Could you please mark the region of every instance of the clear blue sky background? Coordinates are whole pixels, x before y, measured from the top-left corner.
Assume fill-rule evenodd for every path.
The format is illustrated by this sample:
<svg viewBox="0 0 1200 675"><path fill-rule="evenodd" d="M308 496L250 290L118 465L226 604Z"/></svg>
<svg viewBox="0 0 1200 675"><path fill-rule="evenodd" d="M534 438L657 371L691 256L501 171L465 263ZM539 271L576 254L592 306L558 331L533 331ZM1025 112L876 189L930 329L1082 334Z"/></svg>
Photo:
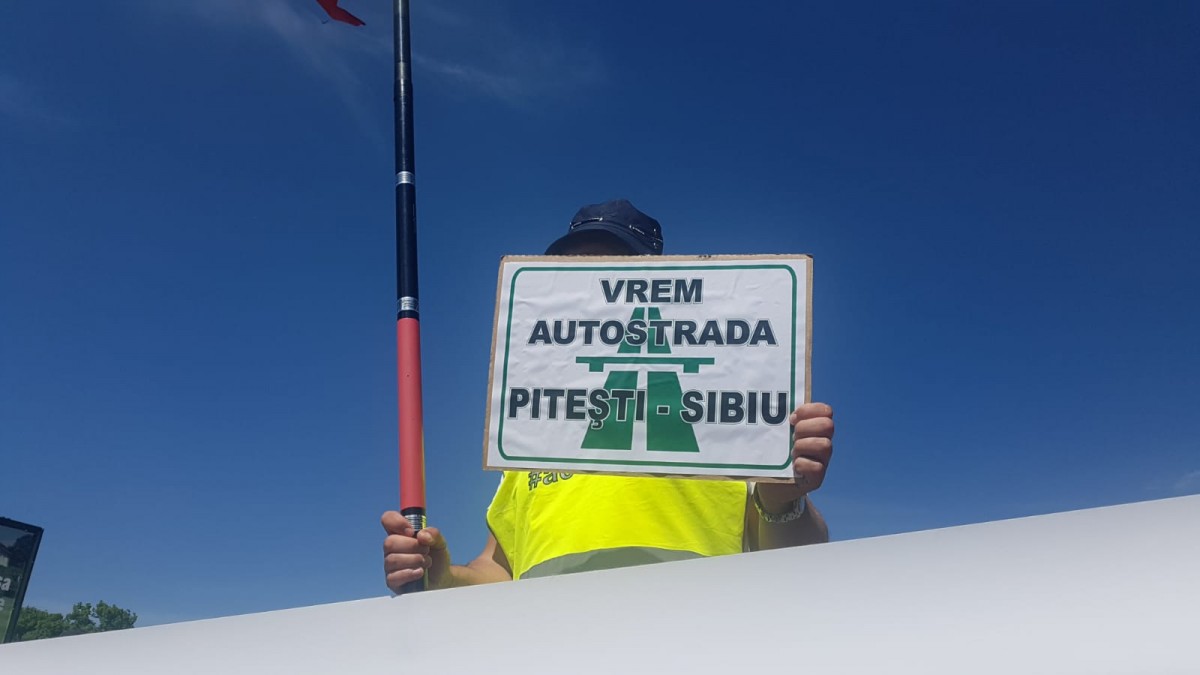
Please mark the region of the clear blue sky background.
<svg viewBox="0 0 1200 675"><path fill-rule="evenodd" d="M840 540L1200 492L1200 233L1200 7L1188 2L689 3L417 1L413 15L430 512L461 562L477 553L496 476L479 469L496 268L503 253L540 253L581 204L625 196L664 223L668 253L809 253L816 256L813 395L834 404L839 425L834 463L817 500ZM76 601L104 600L138 611L143 625L383 595L378 514L396 503L390 3L343 0L368 26L327 23L313 0L121 0L12 3L0 23L0 514L47 528L27 602L60 612Z"/></svg>

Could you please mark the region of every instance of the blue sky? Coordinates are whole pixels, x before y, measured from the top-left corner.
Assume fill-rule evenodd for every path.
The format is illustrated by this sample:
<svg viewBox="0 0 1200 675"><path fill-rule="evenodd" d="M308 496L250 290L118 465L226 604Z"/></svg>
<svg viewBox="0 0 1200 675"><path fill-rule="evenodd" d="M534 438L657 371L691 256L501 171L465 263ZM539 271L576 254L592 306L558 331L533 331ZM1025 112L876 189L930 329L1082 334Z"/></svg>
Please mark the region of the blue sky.
<svg viewBox="0 0 1200 675"><path fill-rule="evenodd" d="M475 555L485 536L483 513L498 477L480 470L491 317L500 255L540 253L581 204L625 196L664 224L667 253L808 253L815 256L813 394L834 405L839 426L830 477L816 499L840 540L1200 492L1200 270L1194 262L1200 245L1200 11L1194 3L672 3L416 1L413 22L429 511L461 563ZM115 0L106 3L46 2L9 7L0 32L0 514L47 529L26 603L59 611L98 598L138 611L144 625L384 595L377 515L396 503L390 4L343 0L367 27L326 23L311 0Z"/></svg>

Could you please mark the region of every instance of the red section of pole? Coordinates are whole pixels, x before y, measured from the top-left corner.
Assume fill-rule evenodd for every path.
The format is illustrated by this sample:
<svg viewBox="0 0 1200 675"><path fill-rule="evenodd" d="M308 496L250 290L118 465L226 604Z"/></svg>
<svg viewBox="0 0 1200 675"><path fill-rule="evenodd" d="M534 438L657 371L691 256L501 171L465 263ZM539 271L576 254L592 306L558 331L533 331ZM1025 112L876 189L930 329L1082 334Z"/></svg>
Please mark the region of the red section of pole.
<svg viewBox="0 0 1200 675"><path fill-rule="evenodd" d="M400 505L402 513L409 509L425 509L425 495L421 381L419 320L412 318L402 318L397 321L398 388L399 400Z"/></svg>

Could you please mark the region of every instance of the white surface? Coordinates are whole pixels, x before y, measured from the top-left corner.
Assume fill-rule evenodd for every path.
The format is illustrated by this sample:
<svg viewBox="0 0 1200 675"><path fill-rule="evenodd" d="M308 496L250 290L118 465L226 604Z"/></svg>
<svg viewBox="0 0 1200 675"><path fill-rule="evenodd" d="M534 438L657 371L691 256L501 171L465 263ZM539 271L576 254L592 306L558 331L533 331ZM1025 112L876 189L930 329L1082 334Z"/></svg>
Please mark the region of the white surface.
<svg viewBox="0 0 1200 675"><path fill-rule="evenodd" d="M807 383L810 258L797 256L621 257L613 258L504 258L501 270L490 382L486 465L490 468L701 475L792 479L791 440L787 414L805 398ZM582 448L589 426L588 411L609 408L606 424L616 424L617 408L629 407L608 395L608 378L613 372L636 373L636 389L647 397L655 395L647 374L671 379L682 390L666 395L671 385L664 386L661 411L647 400L640 421L633 423L632 443L603 448ZM573 390L584 393L574 410L578 419L565 419L565 400L540 398L534 416L534 391ZM682 423L683 434L658 433L659 443L648 442L651 418ZM649 346L656 332L648 329L651 318L667 322L658 338L669 353L651 353ZM755 404L721 405L722 396L749 398L752 391ZM510 409L514 388L526 393L528 403ZM638 353L618 354L624 335ZM644 359L638 363L603 362L596 360L631 358ZM698 399L683 403L689 391L698 392ZM586 328L581 321L592 321L600 328ZM586 398L594 392L601 403ZM720 410L731 414L722 421Z"/></svg>
<svg viewBox="0 0 1200 675"><path fill-rule="evenodd" d="M1032 674L1199 673L1200 664L1200 496L1189 497L810 547L541 579L1 646L0 673L105 675L219 673L360 674L503 672L562 673L641 673L716 672Z"/></svg>

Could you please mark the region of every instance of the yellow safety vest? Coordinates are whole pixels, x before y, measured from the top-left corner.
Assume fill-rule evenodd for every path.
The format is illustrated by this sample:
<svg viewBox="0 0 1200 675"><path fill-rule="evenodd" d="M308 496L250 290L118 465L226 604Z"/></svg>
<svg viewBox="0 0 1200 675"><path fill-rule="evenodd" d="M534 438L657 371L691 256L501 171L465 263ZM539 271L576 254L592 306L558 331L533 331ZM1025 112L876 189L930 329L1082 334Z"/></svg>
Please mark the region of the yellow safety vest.
<svg viewBox="0 0 1200 675"><path fill-rule="evenodd" d="M742 552L747 486L745 482L729 481L575 474L558 472L506 471L487 514L488 525L508 559L514 578L543 576L669 560Z"/></svg>

